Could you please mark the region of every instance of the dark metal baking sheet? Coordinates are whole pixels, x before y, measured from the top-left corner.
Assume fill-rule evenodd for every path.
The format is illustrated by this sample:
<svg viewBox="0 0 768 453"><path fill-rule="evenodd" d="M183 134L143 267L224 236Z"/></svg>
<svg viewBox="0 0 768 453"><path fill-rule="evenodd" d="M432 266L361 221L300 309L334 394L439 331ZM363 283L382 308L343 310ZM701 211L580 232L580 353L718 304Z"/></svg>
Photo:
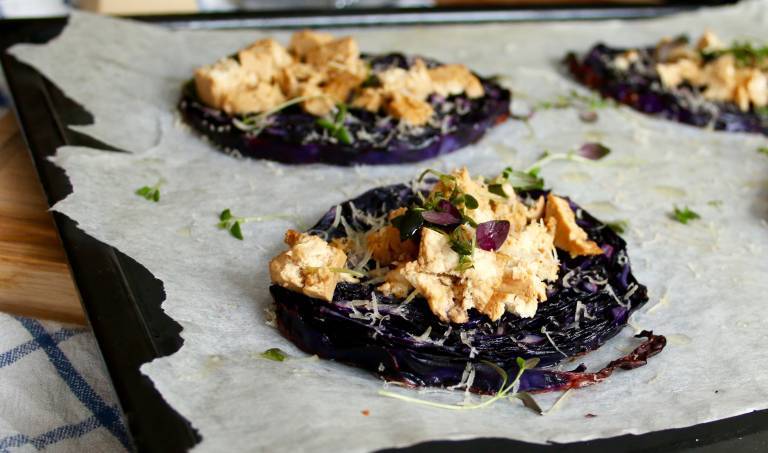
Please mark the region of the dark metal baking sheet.
<svg viewBox="0 0 768 453"><path fill-rule="evenodd" d="M199 442L199 434L163 400L150 381L137 370L141 364L177 351L182 344L179 325L163 313L159 305L164 297L162 283L131 258L83 233L71 219L54 211L54 218L69 260L83 304L124 411L138 451L163 452L184 451ZM46 42L60 33L66 23L64 18L0 21L0 46L2 63L15 105L15 111L50 204L56 203L71 192L71 186L63 171L48 161L58 147L65 145L93 146L111 152L121 152L69 129L68 125L90 123L91 116L32 68L7 55L3 50L18 42ZM383 10L298 13L275 12L255 14L214 14L183 16L147 16L139 19L178 28L264 28L410 24L600 18L637 18L650 17L691 8L678 2L664 7L563 9L557 8L440 10L428 13L421 10ZM414 452L439 451L496 451L500 450L593 452L598 451L682 451L695 448L701 451L768 451L768 410L688 428L562 445L541 446L505 439L482 439L458 442L428 442L405 450ZM663 418L664 408L659 408L659 416Z"/></svg>

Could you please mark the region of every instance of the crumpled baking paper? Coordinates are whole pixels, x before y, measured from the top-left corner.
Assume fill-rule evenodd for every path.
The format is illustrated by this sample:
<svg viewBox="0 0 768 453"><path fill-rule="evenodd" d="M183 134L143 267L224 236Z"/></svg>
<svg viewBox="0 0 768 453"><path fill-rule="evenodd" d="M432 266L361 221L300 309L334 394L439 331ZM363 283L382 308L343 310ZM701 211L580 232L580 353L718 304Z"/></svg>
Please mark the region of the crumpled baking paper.
<svg viewBox="0 0 768 453"><path fill-rule="evenodd" d="M600 109L598 123L582 124L573 109L538 111L528 126L512 120L494 129L481 142L444 158L411 165L341 168L322 165L288 166L264 161L238 160L221 154L180 123L174 110L181 86L196 66L209 63L266 34L258 31L170 31L153 26L75 13L61 36L44 46L18 45L11 52L35 67L94 115L95 124L76 129L131 153L116 153L78 147L62 147L53 161L67 171L74 193L53 207L76 221L85 232L137 259L163 282L166 294L163 309L183 326L184 345L178 353L142 366L167 401L202 433L198 451L278 450L295 451L365 451L438 439L505 437L534 442L565 442L688 426L768 407L768 317L766 311L768 288L768 158L755 151L766 144L765 136L713 132L646 117L623 107ZM528 166L545 150L562 153L589 141L600 141L614 151L596 166L563 161L543 167L543 177L556 192L569 195L603 220L627 219L631 226L625 235L637 278L649 287L652 299L620 336L583 360L595 368L635 347L632 329L649 328L670 338L668 348L645 367L629 372L617 372L602 385L575 391L558 411L543 418L515 403L503 402L479 411L448 411L410 404L377 395L384 384L370 374L341 364L307 357L266 323L269 304L267 261L284 248L281 241L285 228L308 228L329 207L375 186L408 180L427 167L448 170L465 164L476 174L496 175L505 165ZM656 20L346 29L336 33L354 33L365 52L398 50L466 64L482 74L502 74L518 100L534 104L578 88L557 64L567 50L584 51L600 39L614 45L642 45L685 32L697 37L708 26L727 40L746 37L763 38L768 27L768 1L750 1L737 6L711 9ZM226 208L242 216L288 215L290 219L245 224L243 242L216 227L218 213ZM668 218L675 205L693 208L702 218L684 226ZM162 181L160 202L154 203L133 194L137 188ZM258 354L278 346L293 357L285 362L264 361ZM428 392L425 396L451 402L463 399L462 393ZM287 43L288 32L274 32L276 38ZM393 389L418 397L416 391ZM555 397L543 397L545 407Z"/></svg>

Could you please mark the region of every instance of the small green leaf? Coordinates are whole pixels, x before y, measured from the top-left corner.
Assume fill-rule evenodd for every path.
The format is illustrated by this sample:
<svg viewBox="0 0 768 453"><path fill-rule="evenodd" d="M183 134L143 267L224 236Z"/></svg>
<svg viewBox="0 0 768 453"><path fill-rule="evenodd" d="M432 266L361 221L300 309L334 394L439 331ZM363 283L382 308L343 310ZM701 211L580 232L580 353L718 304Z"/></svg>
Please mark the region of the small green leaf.
<svg viewBox="0 0 768 453"><path fill-rule="evenodd" d="M525 368L528 369L532 369L536 367L539 364L540 360L537 356L533 358L527 359L526 362Z"/></svg>
<svg viewBox="0 0 768 453"><path fill-rule="evenodd" d="M154 202L159 202L160 198L160 193L159 189L155 189L153 192L152 198Z"/></svg>
<svg viewBox="0 0 768 453"><path fill-rule="evenodd" d="M229 230L232 236L240 240L244 239L241 229L241 222L239 221L235 221Z"/></svg>
<svg viewBox="0 0 768 453"><path fill-rule="evenodd" d="M625 220L615 220L617 221L607 222L604 224L613 231L618 234L623 234L627 230L629 226L629 222Z"/></svg>
<svg viewBox="0 0 768 453"><path fill-rule="evenodd" d="M341 143L349 145L353 143L351 135L348 129L344 126L340 126L334 135Z"/></svg>
<svg viewBox="0 0 768 453"><path fill-rule="evenodd" d="M465 207L469 209L476 209L480 206L478 202L472 195L468 194L464 194L463 200L464 202Z"/></svg>
<svg viewBox="0 0 768 453"><path fill-rule="evenodd" d="M144 186L134 192L138 195L142 196L146 198L150 193L152 190L152 188L148 186Z"/></svg>
<svg viewBox="0 0 768 453"><path fill-rule="evenodd" d="M488 191L494 194L498 195L502 197L507 198L509 197L504 190L502 184L492 184L488 185Z"/></svg>
<svg viewBox="0 0 768 453"><path fill-rule="evenodd" d="M272 348L267 350L260 354L261 357L270 360L282 362L289 356L285 352L278 348Z"/></svg>
<svg viewBox="0 0 768 453"><path fill-rule="evenodd" d="M229 209L225 209L220 213L219 218L222 222L224 222L232 218L231 210Z"/></svg>
<svg viewBox="0 0 768 453"><path fill-rule="evenodd" d="M335 124L329 120L325 118L319 118L316 120L316 124L324 129L325 129L332 133L335 131Z"/></svg>
<svg viewBox="0 0 768 453"><path fill-rule="evenodd" d="M766 156L768 156L768 146L762 146L764 147L759 147L757 150L757 152Z"/></svg>
<svg viewBox="0 0 768 453"><path fill-rule="evenodd" d="M514 189L526 190L543 189L544 185L544 182L542 178L538 177L538 173L533 170L527 173L525 172L516 171L508 167L504 172L508 181Z"/></svg>
<svg viewBox="0 0 768 453"><path fill-rule="evenodd" d="M414 237L424 223L421 213L410 208L405 214L392 219L391 224L399 229L401 241L405 241Z"/></svg>
<svg viewBox="0 0 768 453"><path fill-rule="evenodd" d="M474 267L474 263L470 255L461 255L456 270L460 272L463 272Z"/></svg>
<svg viewBox="0 0 768 453"><path fill-rule="evenodd" d="M530 409L540 415L543 415L544 411L535 400L532 395L526 392L521 392L510 395L510 398L518 399L523 403L526 408Z"/></svg>
<svg viewBox="0 0 768 453"><path fill-rule="evenodd" d="M347 105L343 103L339 103L337 107L338 109L337 113L335 117L335 123L337 127L343 125L347 112Z"/></svg>
<svg viewBox="0 0 768 453"><path fill-rule="evenodd" d="M681 209L675 206L673 211L671 215L672 218L680 223L684 224L688 224L689 221L697 219L700 219L700 215L697 213L691 210L686 206Z"/></svg>
<svg viewBox="0 0 768 453"><path fill-rule="evenodd" d="M520 357L517 357L516 359L516 363L518 367L518 369L522 370L525 369L526 362L524 358Z"/></svg>

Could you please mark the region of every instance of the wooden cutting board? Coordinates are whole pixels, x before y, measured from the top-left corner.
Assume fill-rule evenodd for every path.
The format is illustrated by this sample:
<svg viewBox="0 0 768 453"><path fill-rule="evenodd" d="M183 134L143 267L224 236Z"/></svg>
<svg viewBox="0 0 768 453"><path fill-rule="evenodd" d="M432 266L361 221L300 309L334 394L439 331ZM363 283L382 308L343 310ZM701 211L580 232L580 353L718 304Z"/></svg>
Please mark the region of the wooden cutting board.
<svg viewBox="0 0 768 453"><path fill-rule="evenodd" d="M35 169L13 115L7 112L0 117L0 311L20 315L79 324L85 324L85 318L64 252Z"/></svg>

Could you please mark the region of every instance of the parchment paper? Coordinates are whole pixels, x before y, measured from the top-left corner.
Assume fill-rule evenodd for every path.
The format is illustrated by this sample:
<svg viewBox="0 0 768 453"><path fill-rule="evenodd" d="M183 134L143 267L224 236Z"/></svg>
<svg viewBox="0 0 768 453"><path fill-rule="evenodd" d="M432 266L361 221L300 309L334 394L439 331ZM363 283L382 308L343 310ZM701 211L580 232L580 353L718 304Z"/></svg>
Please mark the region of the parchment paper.
<svg viewBox="0 0 768 453"><path fill-rule="evenodd" d="M76 147L61 148L54 161L67 171L75 191L53 208L76 220L84 231L135 258L163 282L166 294L165 311L183 326L184 345L178 353L142 367L169 403L199 429L203 439L196 451L280 450L291 451L364 451L431 440L495 436L535 442L566 442L686 426L768 407L767 227L768 159L755 151L766 144L765 137L712 132L648 118L623 107L601 110L597 124L580 123L573 109L537 112L529 129L515 120L500 126L479 143L445 158L414 165L375 167L286 166L262 161L238 160L220 154L180 124L174 112L180 86L194 69L264 35L257 32L175 32L124 21L75 13L63 34L46 46L17 45L12 52L41 71L96 117L93 125L76 129L133 153L116 153ZM628 246L637 278L651 289L652 302L631 320L634 327L650 328L669 337L669 347L647 366L631 372L618 372L604 384L574 392L562 409L544 418L508 401L480 411L455 412L412 405L376 395L383 383L370 375L342 364L307 358L267 324L265 310L269 305L267 260L284 248L280 241L286 227L309 227L328 207L374 186L411 179L426 167L447 170L465 164L475 173L496 174L507 164L530 165L543 150L565 151L587 141L601 141L614 151L602 164L553 163L542 170L548 184L605 220L629 219ZM756 1L658 20L367 29L354 32L364 51L400 50L464 63L483 74L504 74L518 99L547 100L576 87L556 65L566 50L584 51L600 39L616 45L653 43L662 36L686 32L696 36L709 26L727 40L743 37L768 38L768 1ZM246 224L242 243L216 228L217 213L226 207L238 215L291 214L297 219ZM584 360L592 366L604 364L637 344L631 328ZM682 226L667 217L675 204L699 211L703 219ZM135 189L164 180L159 204L135 196ZM260 359L257 354L274 346L288 351L294 359L281 363ZM446 401L462 400L463 394L429 394ZM274 34L285 43L288 33Z"/></svg>

